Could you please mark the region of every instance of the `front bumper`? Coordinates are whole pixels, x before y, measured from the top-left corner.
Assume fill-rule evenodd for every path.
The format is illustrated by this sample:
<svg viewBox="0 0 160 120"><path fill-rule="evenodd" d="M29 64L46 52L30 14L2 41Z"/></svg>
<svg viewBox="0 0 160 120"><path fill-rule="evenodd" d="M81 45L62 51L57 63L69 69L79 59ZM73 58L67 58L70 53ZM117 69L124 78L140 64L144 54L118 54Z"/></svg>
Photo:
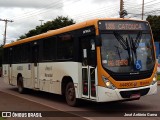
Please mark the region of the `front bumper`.
<svg viewBox="0 0 160 120"><path fill-rule="evenodd" d="M103 87L98 86L97 89L97 102L106 102L113 101L126 100L130 100L134 98L131 98L131 95L136 94L140 94L141 96L148 95L156 94L157 92L157 83L156 83L153 85L142 87L137 88L121 89L116 89L114 90Z"/></svg>

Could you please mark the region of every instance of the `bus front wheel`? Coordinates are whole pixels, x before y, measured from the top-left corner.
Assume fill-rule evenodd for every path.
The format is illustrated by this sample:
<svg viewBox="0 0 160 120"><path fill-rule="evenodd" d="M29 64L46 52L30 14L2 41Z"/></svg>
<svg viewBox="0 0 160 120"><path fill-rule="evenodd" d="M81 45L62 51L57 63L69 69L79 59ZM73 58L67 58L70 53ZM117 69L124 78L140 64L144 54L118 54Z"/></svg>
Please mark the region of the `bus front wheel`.
<svg viewBox="0 0 160 120"><path fill-rule="evenodd" d="M75 90L73 82L69 82L66 86L65 96L67 104L71 106L76 106L77 105L77 101L76 97Z"/></svg>
<svg viewBox="0 0 160 120"><path fill-rule="evenodd" d="M21 75L18 79L17 83L18 89L19 94L20 93L24 93L23 78Z"/></svg>

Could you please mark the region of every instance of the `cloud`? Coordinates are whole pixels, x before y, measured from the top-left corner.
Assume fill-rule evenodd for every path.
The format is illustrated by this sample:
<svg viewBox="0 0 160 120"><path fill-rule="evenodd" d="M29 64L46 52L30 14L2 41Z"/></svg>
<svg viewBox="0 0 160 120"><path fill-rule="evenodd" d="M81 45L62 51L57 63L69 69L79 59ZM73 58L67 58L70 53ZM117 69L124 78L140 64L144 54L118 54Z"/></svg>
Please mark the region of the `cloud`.
<svg viewBox="0 0 160 120"><path fill-rule="evenodd" d="M42 8L46 7L47 9L48 5L54 5L52 6L56 5L54 6L61 5L62 7L63 3L63 0L54 0L54 2L50 0L0 0L0 7L12 7L27 8Z"/></svg>
<svg viewBox="0 0 160 120"><path fill-rule="evenodd" d="M7 42L18 39L19 37L20 36L25 34L26 33L30 30L41 24L42 23L38 20L44 20L43 23L48 22L46 21L52 20L58 16L68 16L76 21L82 21L95 18L104 17L113 17L118 14L119 8L119 0L0 0L0 11L1 11L0 15L0 19L7 19L15 21L12 23L8 23L7 30ZM4 26L4 22L0 21L0 45L2 41L3 40Z"/></svg>
<svg viewBox="0 0 160 120"><path fill-rule="evenodd" d="M8 8L4 11L3 8L0 8L0 11L3 11L0 15L1 20L2 19L7 19L15 21L11 23L9 22L7 26L7 43L11 43L9 42L14 41L17 39L22 35L23 35L29 31L30 30L35 28L35 27L40 25L42 23L38 20L44 20L43 23L44 23L51 20L55 19L57 16L64 15L63 11L59 9L46 9L42 11L40 9L34 8ZM1 45L3 41L4 27L4 22L2 21L0 21L0 34L0 43Z"/></svg>
<svg viewBox="0 0 160 120"><path fill-rule="evenodd" d="M48 22L46 21L52 20L58 16L63 15L64 15L64 13L62 9L64 4L63 0L0 0L0 9L1 13L0 15L0 19L6 19L15 21L11 23L9 22L7 26L7 34L6 39L7 37L7 43L9 43L14 40L14 41L20 37L20 36L25 34L26 33L30 30L41 24L42 23L38 20L44 20L43 23ZM4 21L0 21L0 44L2 44L5 24Z"/></svg>

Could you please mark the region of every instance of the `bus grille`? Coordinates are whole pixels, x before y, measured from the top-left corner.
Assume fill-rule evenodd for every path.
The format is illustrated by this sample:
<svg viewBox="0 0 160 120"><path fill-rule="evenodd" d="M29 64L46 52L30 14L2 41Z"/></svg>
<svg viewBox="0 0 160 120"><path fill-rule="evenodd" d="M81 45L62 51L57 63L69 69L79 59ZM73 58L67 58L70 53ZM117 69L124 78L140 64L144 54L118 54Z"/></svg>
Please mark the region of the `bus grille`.
<svg viewBox="0 0 160 120"><path fill-rule="evenodd" d="M127 74L129 75L116 74L117 75L111 74L112 78L116 80L117 81L124 81L137 80L143 79L150 78L152 74L152 72L145 72L147 73L136 74L138 75L133 75Z"/></svg>

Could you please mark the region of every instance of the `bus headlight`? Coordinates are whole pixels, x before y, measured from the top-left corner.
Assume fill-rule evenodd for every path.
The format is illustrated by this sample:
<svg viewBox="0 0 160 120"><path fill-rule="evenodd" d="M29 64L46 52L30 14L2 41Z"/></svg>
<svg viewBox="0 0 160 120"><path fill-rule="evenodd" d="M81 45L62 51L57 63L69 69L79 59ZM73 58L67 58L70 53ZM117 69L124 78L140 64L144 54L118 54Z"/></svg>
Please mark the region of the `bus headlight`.
<svg viewBox="0 0 160 120"><path fill-rule="evenodd" d="M155 77L154 75L153 80L151 84L154 85L157 81L157 74L155 74Z"/></svg>
<svg viewBox="0 0 160 120"><path fill-rule="evenodd" d="M113 90L117 88L105 77L103 75L102 78L107 88L112 89L113 89Z"/></svg>

